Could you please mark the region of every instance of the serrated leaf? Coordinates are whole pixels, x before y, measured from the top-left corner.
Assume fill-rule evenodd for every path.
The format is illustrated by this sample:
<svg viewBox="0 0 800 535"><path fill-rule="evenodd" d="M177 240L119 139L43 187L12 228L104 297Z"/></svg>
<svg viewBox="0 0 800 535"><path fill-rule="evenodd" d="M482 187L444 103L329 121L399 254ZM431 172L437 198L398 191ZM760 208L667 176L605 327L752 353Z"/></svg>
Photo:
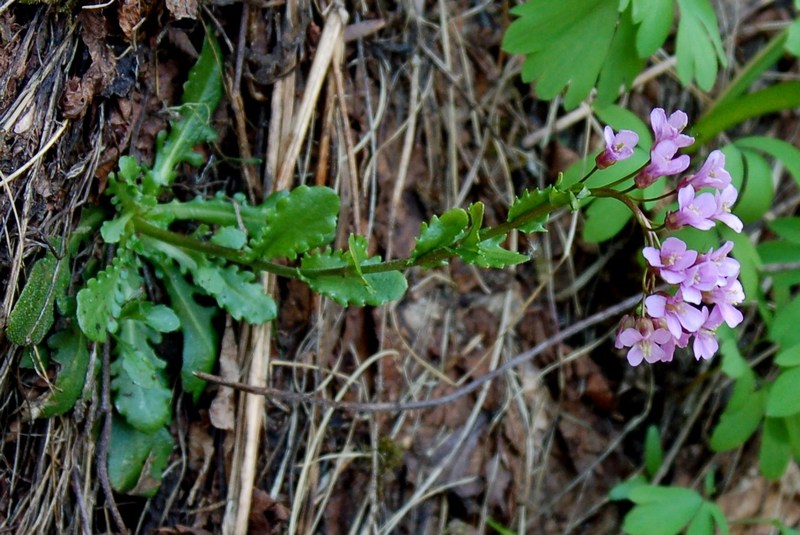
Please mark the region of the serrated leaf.
<svg viewBox="0 0 800 535"><path fill-rule="evenodd" d="M207 261L193 271L195 285L208 295L215 298L219 306L227 311L237 320L243 320L253 324L260 324L273 320L277 314L277 308L273 299L265 293L263 286L255 281L255 275L250 272L240 270L238 266L232 265L222 267Z"/></svg>
<svg viewBox="0 0 800 535"><path fill-rule="evenodd" d="M76 328L74 332L69 330L61 331L50 337L48 341L49 347L53 350L52 359L59 364L58 374L52 391L43 398L35 401L38 410L31 409L31 413L38 412L38 417L50 417L63 414L72 409L79 398L86 383L89 364L88 340Z"/></svg>
<svg viewBox="0 0 800 535"><path fill-rule="evenodd" d="M124 235L127 233L129 223L135 213L131 211L128 211L113 219L104 222L101 227L101 236L106 243L119 243Z"/></svg>
<svg viewBox="0 0 800 535"><path fill-rule="evenodd" d="M77 318L82 331L90 340L98 342L105 342L109 333L115 333L118 327L117 320L125 303L131 300L139 293L142 281L138 273L135 259L126 251L122 251L112 262L94 278L89 280L84 288L77 295Z"/></svg>
<svg viewBox="0 0 800 535"><path fill-rule="evenodd" d="M143 433L130 426L121 418L115 417L113 421L108 460L108 473L112 488L118 492L148 497L154 496L160 486L162 477L173 447L173 438L167 429L162 428L153 433Z"/></svg>
<svg viewBox="0 0 800 535"><path fill-rule="evenodd" d="M784 418L765 418L765 419L761 437L761 444L759 452L759 467L762 474L765 478L772 480L777 480L783 475L790 460L791 456L791 448L788 434Z"/></svg>
<svg viewBox="0 0 800 535"><path fill-rule="evenodd" d="M120 320L120 332L116 342L115 351L117 356L111 367L112 378L111 385L114 392L114 404L119 412L131 426L145 433L152 433L166 425L170 421L172 393L165 374L166 362L157 356L150 344L160 342L160 335L141 321L128 319Z"/></svg>
<svg viewBox="0 0 800 535"><path fill-rule="evenodd" d="M454 244L458 237L464 230L468 224L468 217L465 210L458 208L453 208L445 212L439 217L434 215L428 223L422 222L419 235L416 239L416 244L411 254L412 258L417 259L432 251L450 246Z"/></svg>
<svg viewBox="0 0 800 535"><path fill-rule="evenodd" d="M553 2L549 0L532 0L512 9L512 13L519 16L509 27L504 37L502 46L507 52L527 55L522 71L523 81L535 81L537 95L544 99L551 99L568 86L564 102L566 108L574 108L587 96L597 80L611 43L618 19L618 0L588 0L576 3Z"/></svg>
<svg viewBox="0 0 800 535"><path fill-rule="evenodd" d="M766 415L773 417L782 417L789 416L800 413L800 383L800 368L791 368L781 372L769 390L769 395L767 400Z"/></svg>
<svg viewBox="0 0 800 535"><path fill-rule="evenodd" d="M622 526L624 531L632 535L673 535L679 533L694 517L700 509L703 503L702 497L696 492L688 488L648 486L635 487L631 492L630 499L637 504L626 516Z"/></svg>
<svg viewBox="0 0 800 535"><path fill-rule="evenodd" d="M681 82L685 85L689 85L694 78L701 89L708 91L712 88L716 80L719 65L725 66L727 61L722 44L715 13L712 5L706 0L678 0L680 15L676 40L677 72Z"/></svg>
<svg viewBox="0 0 800 535"><path fill-rule="evenodd" d="M529 256L513 251L507 250L501 246L507 235L500 235L479 242L475 245L471 246L463 246L456 248L454 252L466 263L477 265L484 268L501 268L525 262L529 260Z"/></svg>
<svg viewBox="0 0 800 535"><path fill-rule="evenodd" d="M142 168L134 157L125 155L119 158L118 165L119 171L118 176L129 184L135 184L142 170Z"/></svg>
<svg viewBox="0 0 800 535"><path fill-rule="evenodd" d="M212 320L217 311L217 308L200 306L194 298L194 294L200 291L187 282L176 268L170 264L160 264L163 275L163 281L170 298L171 307L179 317L183 337L181 379L183 390L191 394L196 403L205 386L205 382L195 376L192 372L199 371L209 373L212 369L217 359L217 333L212 324Z"/></svg>
<svg viewBox="0 0 800 535"><path fill-rule="evenodd" d="M670 33L674 19L674 0L633 0L633 19L638 25L636 36L636 46L639 57L644 58L651 56L663 45Z"/></svg>
<svg viewBox="0 0 800 535"><path fill-rule="evenodd" d="M352 258L347 252L326 250L321 252L305 255L301 262L301 270L303 279L315 291L330 298L341 305L353 304L359 306L369 305L376 306L400 299L404 295L407 288L407 282L404 275L398 271L391 271L371 273L364 272L362 277L353 272L340 274L315 274L312 270L352 268ZM374 257L361 265L362 269L367 266L379 263L380 257Z"/></svg>
<svg viewBox="0 0 800 535"><path fill-rule="evenodd" d="M549 196L552 186L542 190L538 189L530 190L525 190L512 204L509 209L507 221L512 224L516 222L521 218L539 208L549 204ZM534 218L517 227L521 231L529 233L534 232L546 232L545 225L549 218L549 212Z"/></svg>
<svg viewBox="0 0 800 535"><path fill-rule="evenodd" d="M257 237L250 242L254 257L267 259L278 258L295 259L297 254L328 245L335 236L336 226L339 209L339 197L331 188L318 186L312 187L300 186L278 200L273 209L267 212L266 223Z"/></svg>
<svg viewBox="0 0 800 535"><path fill-rule="evenodd" d="M760 423L765 411L765 392L761 391L750 392L745 403L738 404L731 400L722 415L712 434L710 441L710 447L715 451L726 451L738 447L750 438Z"/></svg>
<svg viewBox="0 0 800 535"><path fill-rule="evenodd" d="M179 109L180 119L171 122L169 136L160 136L157 140L157 147L152 170L147 175L147 180L158 186L170 185L177 175L176 167L183 162L198 165L198 154L193 152L193 148L200 143L216 140L216 132L210 124L212 114L217 107L221 98L223 89L222 78L222 56L218 43L212 33L207 33L202 49L197 61L190 71L187 81L184 85L182 104Z"/></svg>
<svg viewBox="0 0 800 535"><path fill-rule="evenodd" d="M14 307L8 317L6 329L6 335L10 341L18 345L32 345L40 343L52 326L54 321L54 304L65 295L70 281L69 256L59 260L49 251L46 256L36 261L31 269L24 287Z"/></svg>

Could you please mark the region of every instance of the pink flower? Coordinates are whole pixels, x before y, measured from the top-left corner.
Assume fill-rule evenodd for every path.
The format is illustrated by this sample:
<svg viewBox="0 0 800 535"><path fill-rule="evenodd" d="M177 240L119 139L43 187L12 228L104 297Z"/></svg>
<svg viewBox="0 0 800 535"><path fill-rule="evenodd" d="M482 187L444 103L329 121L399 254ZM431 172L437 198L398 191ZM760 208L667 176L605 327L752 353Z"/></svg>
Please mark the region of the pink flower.
<svg viewBox="0 0 800 535"><path fill-rule="evenodd" d="M678 148L690 146L695 141L692 137L681 133L688 123L688 118L685 112L678 110L674 112L667 118L663 108L656 108L651 111L650 117L651 121L651 126L655 135L655 143L657 144L664 140L672 141Z"/></svg>
<svg viewBox="0 0 800 535"><path fill-rule="evenodd" d="M667 139L655 144L651 150L650 155L650 163L638 173L635 179L636 186L641 189L645 188L663 176L669 176L679 174L688 168L690 163L690 159L688 155L675 156L679 147L674 141Z"/></svg>
<svg viewBox="0 0 800 535"><path fill-rule="evenodd" d="M650 363L662 361L671 361L674 350L674 339L667 329L653 327L653 321L648 318L640 318L636 323L636 328L630 327L623 330L618 334L616 343L620 347L630 347L627 358L630 365L637 366L643 361Z"/></svg>
<svg viewBox="0 0 800 535"><path fill-rule="evenodd" d="M743 226L742 221L736 216L731 213L731 208L736 201L738 193L735 187L728 185L721 191L716 192L714 196L716 207L715 213L710 218L720 221L728 226L737 233L741 233Z"/></svg>
<svg viewBox="0 0 800 535"><path fill-rule="evenodd" d="M732 241L727 241L719 248L715 252L713 248L707 253L698 257L698 263L710 263L716 267L718 276L716 286L726 286L729 278L737 278L740 272L740 265L738 261L728 256L734 245Z"/></svg>
<svg viewBox="0 0 800 535"><path fill-rule="evenodd" d="M693 250L687 250L686 244L681 240L674 237L670 237L665 240L660 250L653 247L644 247L643 254L651 267L658 268L661 276L667 283L674 284L678 284L684 281L687 277L687 270L693 265L697 258L698 253Z"/></svg>
<svg viewBox="0 0 800 535"><path fill-rule="evenodd" d="M719 344L716 335L716 329L722 324L723 320L719 310L716 306L710 314L707 307L702 307L702 312L704 319L703 324L694 335L693 349L696 360L705 359L709 359L716 353L719 348Z"/></svg>
<svg viewBox="0 0 800 535"><path fill-rule="evenodd" d="M681 180L679 184L680 188L690 185L697 189L705 187L709 187L720 190L724 189L731 184L731 175L724 169L725 161L725 156L720 150L714 150L709 155L706 161L696 174L692 175Z"/></svg>
<svg viewBox="0 0 800 535"><path fill-rule="evenodd" d="M608 167L619 161L629 158L633 153L633 148L637 145L639 138L638 134L630 130L622 130L615 135L613 129L609 126L605 126L604 131L604 137L606 144L606 148L601 154L596 157L596 164L598 169L603 169Z"/></svg>
<svg viewBox="0 0 800 535"><path fill-rule="evenodd" d="M682 295L685 301L696 304L700 303L702 299L702 292L710 291L717 287L719 282L719 274L717 266L711 262L699 262L687 270L687 278L682 282L680 287Z"/></svg>
<svg viewBox="0 0 800 535"><path fill-rule="evenodd" d="M680 292L673 296L667 296L660 294L656 294L649 296L645 299L645 304L648 314L652 317L658 319L663 319L666 323L670 333L677 339L681 337L684 330L689 333L694 333L702 326L704 319L700 310L685 302Z"/></svg>
<svg viewBox="0 0 800 535"><path fill-rule="evenodd" d="M674 229L680 228L684 226L691 226L700 230L708 230L716 226L712 218L719 215L718 203L714 195L710 193L705 193L695 196L695 192L692 186L686 186L678 191L678 199L679 209L668 214L665 221L667 228Z"/></svg>
<svg viewBox="0 0 800 535"><path fill-rule="evenodd" d="M734 306L742 303L745 297L742 285L737 279L728 279L727 284L704 293L704 297L703 301L708 304L714 304L718 310L727 325L732 328L740 324L743 320L743 314Z"/></svg>

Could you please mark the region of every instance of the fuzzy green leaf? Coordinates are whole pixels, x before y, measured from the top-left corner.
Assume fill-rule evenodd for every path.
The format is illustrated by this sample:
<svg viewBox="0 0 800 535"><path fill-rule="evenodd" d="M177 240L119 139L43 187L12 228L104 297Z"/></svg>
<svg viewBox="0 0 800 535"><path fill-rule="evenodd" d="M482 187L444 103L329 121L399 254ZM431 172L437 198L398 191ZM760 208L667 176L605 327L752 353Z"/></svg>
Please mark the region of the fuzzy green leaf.
<svg viewBox="0 0 800 535"><path fill-rule="evenodd" d="M66 292L70 279L69 256L59 260L50 252L46 256L36 261L31 269L26 284L8 318L6 333L9 340L18 345L30 345L40 343L52 326L54 321L54 305Z"/></svg>
<svg viewBox="0 0 800 535"><path fill-rule="evenodd" d="M680 16L676 41L677 69L678 76L684 85L689 85L694 78L702 90L709 91L715 83L719 66L726 66L727 60L723 47L714 9L708 0L678 0Z"/></svg>
<svg viewBox="0 0 800 535"><path fill-rule="evenodd" d="M416 243L411 255L415 260L434 250L448 247L454 244L454 243L464 230L468 224L468 218L467 213L462 209L456 207L445 212L439 217L433 216L429 223L422 222L420 229L419 237L416 238Z"/></svg>
<svg viewBox="0 0 800 535"><path fill-rule="evenodd" d="M144 433L130 426L122 418L117 417L113 419L108 461L108 473L112 487L118 492L148 497L154 496L161 484L163 472L167 465L173 446L172 436L166 428L159 429L153 433Z"/></svg>
<svg viewBox="0 0 800 535"><path fill-rule="evenodd" d="M39 408L38 417L50 417L63 414L72 409L81 394L86 383L89 364L88 342L81 332L76 329L73 331L69 330L61 331L50 337L47 345L53 350L52 359L60 365L53 390L43 398L35 401Z"/></svg>
<svg viewBox="0 0 800 535"><path fill-rule="evenodd" d="M769 390L769 395L767 400L766 415L773 417L782 417L789 416L800 413L800 383L800 368L796 367L781 372Z"/></svg>
<svg viewBox="0 0 800 535"><path fill-rule="evenodd" d="M197 144L214 141L218 135L210 123L212 114L217 107L223 93L221 51L215 37L211 33L207 33L200 55L196 63L190 71L188 79L184 86L182 104L179 109L180 119L171 122L169 136L160 135L157 141L157 148L152 170L147 175L147 180L158 186L170 185L177 175L176 167L181 163L186 162L197 166L203 158L192 150Z"/></svg>
<svg viewBox="0 0 800 535"><path fill-rule="evenodd" d="M215 298L219 306L227 311L237 320L243 320L253 324L260 324L273 320L277 314L277 308L273 299L265 293L263 286L259 282L254 282L255 276L252 272L240 270L238 266L232 265L222 267L207 261L193 271L195 285L208 295Z"/></svg>
<svg viewBox="0 0 800 535"><path fill-rule="evenodd" d="M139 293L142 281L137 271L137 263L128 251L121 251L109 265L94 278L89 280L86 285L77 295L77 318L82 331L90 340L98 342L106 342L108 333L116 332L118 325L117 320L124 304L131 300Z"/></svg>
<svg viewBox="0 0 800 535"><path fill-rule="evenodd" d="M141 321L123 318L120 322L120 331L115 348L117 357L110 367L113 377L111 385L115 392L114 401L115 406L131 426L145 433L152 433L166 425L170 421L172 393L165 374L166 362L156 355L151 345L161 342L160 334Z"/></svg>
<svg viewBox="0 0 800 535"><path fill-rule="evenodd" d="M513 224L522 217L541 207L549 205L549 195L553 188L551 186L544 189L525 190L512 204L509 209L507 221ZM537 232L546 232L545 224L547 223L549 216L549 212L546 212L516 228L526 233Z"/></svg>
<svg viewBox="0 0 800 535"><path fill-rule="evenodd" d="M327 250L308 254L301 260L301 270L303 279L315 291L330 298L341 305L353 304L359 306L369 305L376 306L400 299L404 295L407 288L407 282L404 275L398 271L391 271L371 273L364 273L361 277L353 268L352 257L348 252ZM313 270L338 268L349 271L341 274L315 274ZM361 268L381 262L379 257L374 257L361 264Z"/></svg>
<svg viewBox="0 0 800 535"><path fill-rule="evenodd" d="M258 237L250 241L254 257L267 259L284 258L295 259L297 254L328 245L335 236L336 226L339 209L339 197L331 188L318 186L312 187L300 186L278 200L273 210L267 212L267 220Z"/></svg>
<svg viewBox="0 0 800 535"><path fill-rule="evenodd" d="M169 295L171 306L180 319L181 332L183 336L181 379L183 390L190 393L196 403L205 386L205 382L193 375L194 371L210 372L217 360L217 332L213 327L212 320L217 311L217 308L200 306L194 298L194 294L200 292L197 288L187 282L180 273L172 264L160 264L164 284Z"/></svg>
<svg viewBox="0 0 800 535"><path fill-rule="evenodd" d="M507 52L527 55L522 71L523 81L535 81L537 95L544 99L552 99L566 87L568 88L564 103L567 108L573 108L586 98L596 82L611 45L618 19L618 0L587 0L580 2L553 2L549 0L531 0L512 9L512 13L519 16L509 27L504 37L502 46Z"/></svg>

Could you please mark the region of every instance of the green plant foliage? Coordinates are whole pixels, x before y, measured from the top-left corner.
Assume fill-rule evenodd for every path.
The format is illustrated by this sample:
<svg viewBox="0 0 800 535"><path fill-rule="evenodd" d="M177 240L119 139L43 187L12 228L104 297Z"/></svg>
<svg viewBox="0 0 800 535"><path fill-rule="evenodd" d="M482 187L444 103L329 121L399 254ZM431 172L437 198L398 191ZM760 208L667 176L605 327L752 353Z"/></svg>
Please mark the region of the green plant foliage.
<svg viewBox="0 0 800 535"><path fill-rule="evenodd" d="M313 187L300 186L278 200L273 208L267 212L266 222L257 238L251 241L253 258L284 258L295 259L298 254L329 244L335 236L336 226L339 209L339 197L331 188L317 186Z"/></svg>
<svg viewBox="0 0 800 535"><path fill-rule="evenodd" d="M123 251L114 258L111 264L86 283L86 287L77 293L77 318L82 331L90 340L98 342L106 342L109 333L116 333L118 325L117 320L125 303L131 300L139 293L142 281L136 270L136 261L129 251Z"/></svg>
<svg viewBox="0 0 800 535"><path fill-rule="evenodd" d="M162 427L153 433L144 433L128 425L122 418L114 417L109 448L108 465L109 479L114 490L130 494L151 497L157 492L173 446L173 439L168 429Z"/></svg>
<svg viewBox="0 0 800 535"><path fill-rule="evenodd" d="M780 478L785 471L791 458L791 448L788 433L784 418L773 418L767 417L764 421L761 439L761 446L759 452L759 464L760 470L765 478L775 480Z"/></svg>
<svg viewBox="0 0 800 535"><path fill-rule="evenodd" d="M797 318L800 317L800 297L796 297L790 302L776 311L770 333L770 339L784 347L791 347L800 343L800 329L797 328Z"/></svg>
<svg viewBox="0 0 800 535"><path fill-rule="evenodd" d="M400 271L389 271L358 274L354 269L353 256L346 251L339 250L333 251L328 247L325 251L306 254L301 260L302 279L315 291L330 298L341 305L353 304L359 306L369 305L378 306L398 299L404 295L407 288L406 277ZM360 264L361 269L380 262L380 257L374 257ZM312 271L338 269L341 273L326 273L317 275Z"/></svg>
<svg viewBox="0 0 800 535"><path fill-rule="evenodd" d="M547 0L532 0L510 10L519 17L509 27L504 37L503 48L509 52L527 55L522 71L523 81L535 81L537 95L544 99L552 99L568 86L564 104L568 108L573 108L581 102L595 85L611 45L618 17L617 6L619 0L592 0L576 3L551 2Z"/></svg>
<svg viewBox="0 0 800 535"><path fill-rule="evenodd" d="M709 91L715 83L719 66L727 66L727 61L721 41L715 13L712 4L707 0L677 0L680 11L680 21L676 38L677 70L678 75L683 85L689 85L694 78L698 84L703 90Z"/></svg>
<svg viewBox="0 0 800 535"><path fill-rule="evenodd" d="M218 309L199 305L194 297L198 289L186 281L181 275L177 268L167 263L159 265L162 275L162 279L170 297L170 304L180 320L180 327L183 338L181 376L181 382L183 390L191 394L196 403L206 383L193 375L194 371L210 372L215 364L217 355L217 333L213 327L212 320Z"/></svg>
<svg viewBox="0 0 800 535"><path fill-rule="evenodd" d="M695 491L687 488L641 485L631 490L629 499L637 505L625 516L622 528L629 535L675 535L685 528L693 535L713 535L715 527L723 534L729 533L728 523L718 506L712 502L706 501Z"/></svg>
<svg viewBox="0 0 800 535"><path fill-rule="evenodd" d="M227 311L237 320L243 320L253 324L260 324L274 319L277 313L277 308L273 299L266 294L262 284L254 281L256 277L252 272L243 270L234 264L222 267L210 261L206 260L193 271L195 284L209 295L215 298L219 306Z"/></svg>
<svg viewBox="0 0 800 535"><path fill-rule="evenodd" d="M661 467L663 460L663 451L659 431L656 426L652 425L648 427L645 438L644 451L645 468L647 472L651 477L655 475Z"/></svg>
<svg viewBox="0 0 800 535"><path fill-rule="evenodd" d="M214 141L218 135L211 125L211 115L218 105L223 92L221 51L213 34L207 33L198 61L190 71L188 79L184 85L183 102L178 111L180 118L170 123L171 127L169 134L161 132L157 138L157 148L152 170L147 173L147 182L155 186L163 186L171 184L177 175L177 166L181 163L186 162L195 166L200 165L204 159L202 155L193 152L194 147L201 143Z"/></svg>
<svg viewBox="0 0 800 535"><path fill-rule="evenodd" d="M115 407L131 426L144 433L151 433L166 425L170 421L172 393L165 374L166 363L155 352L152 346L161 342L161 332L168 332L177 328L173 323L158 330L132 315L120 320L120 331L115 341L116 360L110 365L113 378L111 385L115 393L114 399Z"/></svg>
<svg viewBox="0 0 800 535"><path fill-rule="evenodd" d="M784 371L776 378L769 391L766 408L766 416L781 417L789 416L800 413L800 383L800 367L795 367Z"/></svg>
<svg viewBox="0 0 800 535"><path fill-rule="evenodd" d="M798 344L782 350L781 350L776 357L774 363L779 366L784 367L789 367L800 366L800 344Z"/></svg>
<svg viewBox="0 0 800 535"><path fill-rule="evenodd" d="M721 416L720 421L714 429L710 441L711 448L716 451L725 451L738 447L751 437L760 424L766 410L766 392L762 390L755 390L755 380L752 372L743 375L736 381L733 394Z"/></svg>
<svg viewBox="0 0 800 535"><path fill-rule="evenodd" d="M53 325L54 319L54 308L56 301L65 295L70 279L69 256L59 260L49 251L46 256L36 261L31 269L26 284L8 318L6 334L10 341L18 345L26 345L39 344Z"/></svg>
<svg viewBox="0 0 800 535"><path fill-rule="evenodd" d="M553 185L543 190L539 189L529 190L525 190L518 198L517 196L509 209L507 220L510 223L514 223L522 217L538 208L543 208L548 206L550 193L553 189ZM544 214L529 221L520 226L519 229L525 232L546 232L545 226L549 218L549 213L545 212Z"/></svg>
<svg viewBox="0 0 800 535"><path fill-rule="evenodd" d="M59 332L49 338L48 345L53 350L52 359L60 366L53 390L46 394L44 398L36 401L40 408L37 416L44 417L50 417L63 414L72 409L79 398L86 383L89 361L88 340L76 329Z"/></svg>
<svg viewBox="0 0 800 535"><path fill-rule="evenodd" d="M474 203L469 207L470 225L461 241L454 251L464 262L482 267L488 267L499 268L524 262L528 260L528 256L502 248L501 244L507 236L503 234L485 239L481 239L481 229L483 220L484 208L483 203Z"/></svg>
<svg viewBox="0 0 800 535"><path fill-rule="evenodd" d="M459 208L453 208L445 212L440 216L433 216L428 224L424 222L421 225L419 235L416 239L416 243L411 255L412 258L417 259L432 251L452 246L462 234L467 226L469 221L466 211Z"/></svg>
<svg viewBox="0 0 800 535"><path fill-rule="evenodd" d="M636 47L639 57L643 58L648 57L656 52L666 40L671 31L675 16L674 0L632 0L632 15L634 23L639 24L639 30L636 36Z"/></svg>

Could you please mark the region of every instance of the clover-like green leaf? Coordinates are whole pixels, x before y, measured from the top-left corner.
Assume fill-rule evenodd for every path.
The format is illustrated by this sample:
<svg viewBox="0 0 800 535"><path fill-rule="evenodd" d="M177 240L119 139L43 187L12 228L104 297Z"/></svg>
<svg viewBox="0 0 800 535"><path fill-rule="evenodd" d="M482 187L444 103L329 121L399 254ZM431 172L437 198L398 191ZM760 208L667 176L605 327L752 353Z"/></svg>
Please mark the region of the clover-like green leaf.
<svg viewBox="0 0 800 535"><path fill-rule="evenodd" d="M115 393L114 400L115 407L131 426L145 433L151 433L165 426L170 421L172 393L165 374L166 362L157 356L151 345L160 342L160 334L141 320L125 318L120 320L120 331L116 339L115 351L117 358L111 365L112 379L111 386Z"/></svg>
<svg viewBox="0 0 800 535"><path fill-rule="evenodd" d="M54 321L54 305L66 292L70 280L69 257L58 259L49 251L46 256L36 261L31 269L26 284L8 318L6 333L10 341L18 345L30 345L40 343L52 326Z"/></svg>
<svg viewBox="0 0 800 535"><path fill-rule="evenodd" d="M795 414L800 413L800 390L797 385L800 384L800 367L794 367L782 371L769 390L769 395L767 400L766 411L767 416L778 417L790 416Z"/></svg>
<svg viewBox="0 0 800 535"><path fill-rule="evenodd" d="M123 250L114 259L111 264L87 282L86 286L77 294L77 318L82 331L89 339L98 342L105 342L109 333L117 332L118 320L123 305L139 294L142 281L138 273L137 262L130 252Z"/></svg>
<svg viewBox="0 0 800 535"><path fill-rule="evenodd" d="M294 259L298 254L329 244L335 236L339 207L339 197L331 188L317 186L313 187L301 186L292 190L289 194L278 199L273 209L267 212L266 223L258 236L251 241L250 245L256 258L284 258Z"/></svg>
<svg viewBox="0 0 800 535"><path fill-rule="evenodd" d="M555 2L548 0L531 0L512 9L512 14L519 16L509 27L504 37L502 46L507 52L527 55L522 71L523 81L535 81L537 95L544 99L551 99L568 87L564 102L566 108L573 108L586 98L596 82L611 45L618 19L618 0L587 0L580 2ZM636 54L633 49L626 54Z"/></svg>
<svg viewBox="0 0 800 535"><path fill-rule="evenodd" d="M328 250L307 254L301 260L301 273L303 280L315 291L330 298L341 305L353 304L359 306L369 305L376 306L399 299L405 294L407 283L405 276L400 271L389 271L372 273L364 272L359 276L353 265L353 257L347 251L333 251ZM361 268L381 262L380 257L374 257L361 264ZM315 270L341 270L337 273L314 272Z"/></svg>
<svg viewBox="0 0 800 535"><path fill-rule="evenodd" d="M677 0L680 11L680 20L676 39L677 71L679 78L684 85L688 85L694 78L702 89L707 91L711 89L715 83L719 66L727 66L727 60L723 47L715 13L712 4L707 0Z"/></svg>
<svg viewBox="0 0 800 535"><path fill-rule="evenodd" d="M772 480L777 480L784 474L792 455L791 446L785 419L767 417L764 421L759 452L759 467L762 474L765 478Z"/></svg>
<svg viewBox="0 0 800 535"><path fill-rule="evenodd" d="M184 391L189 392L196 403L206 383L192 373L199 370L207 373L211 371L217 359L217 333L212 324L212 320L217 311L217 308L201 306L193 296L200 291L185 280L176 267L168 263L162 263L160 267L163 277L163 281L170 298L171 307L179 317L183 339L181 377L181 383Z"/></svg>
<svg viewBox="0 0 800 535"><path fill-rule="evenodd" d="M633 21L639 25L636 36L636 46L639 57L644 58L648 57L656 52L666 40L671 30L675 14L674 0L633 0Z"/></svg>
<svg viewBox="0 0 800 535"><path fill-rule="evenodd" d="M173 438L166 428L161 428L152 433L144 433L128 425L122 418L115 416L113 420L111 438L109 446L108 467L109 478L114 491L148 497L154 496L159 487L173 447Z"/></svg>
<svg viewBox="0 0 800 535"><path fill-rule="evenodd" d="M232 265L224 267L206 261L193 272L195 285L208 295L215 298L219 306L227 311L237 320L243 320L253 324L260 324L274 319L277 313L277 308L273 299L265 293L263 286L259 282L254 282L255 276L252 272L240 270L238 266Z"/></svg>
<svg viewBox="0 0 800 535"><path fill-rule="evenodd" d="M642 55L633 52L637 38L643 34L643 30L636 31L632 17L632 9L628 8L621 13L596 84L597 90L596 105L603 106L610 104L617 100L621 88L629 88L636 77L641 71L649 55Z"/></svg>
<svg viewBox="0 0 800 535"><path fill-rule="evenodd" d="M643 485L630 490L630 498L636 505L625 517L622 528L627 533L631 535L674 535L679 533L699 512L704 502L703 498L695 491L687 488Z"/></svg>
<svg viewBox="0 0 800 535"><path fill-rule="evenodd" d="M460 208L454 208L444 212L441 216L433 216L428 223L422 222L419 235L416 239L416 244L411 254L412 258L417 259L432 251L448 247L454 244L454 243L463 232L468 223L468 217L466 212Z"/></svg>
<svg viewBox="0 0 800 535"><path fill-rule="evenodd" d="M177 166L184 162L197 166L202 162L202 156L192 151L196 145L215 140L217 135L210 123L212 114L217 107L223 93L221 51L215 37L209 31L206 35L201 52L196 63L190 71L188 79L184 86L182 104L178 110L181 119L172 122L168 136L163 132L157 137L157 147L152 170L146 174L146 181L157 186L171 185L177 175Z"/></svg>
<svg viewBox="0 0 800 535"><path fill-rule="evenodd" d="M728 404L712 434L710 441L711 448L716 451L725 451L738 447L751 437L757 428L764 414L766 397L763 390L752 392L748 386L749 381L740 379L735 387L742 392L747 392L746 401L742 403L734 403L733 398Z"/></svg>
<svg viewBox="0 0 800 535"><path fill-rule="evenodd" d="M537 209L548 205L550 199L549 194L554 187L550 186L543 190L539 189L529 190L525 190L512 204L509 209L507 220L510 223L514 223L524 216L528 215ZM546 232L545 225L549 218L549 211L544 213L531 219L516 228L525 232Z"/></svg>

